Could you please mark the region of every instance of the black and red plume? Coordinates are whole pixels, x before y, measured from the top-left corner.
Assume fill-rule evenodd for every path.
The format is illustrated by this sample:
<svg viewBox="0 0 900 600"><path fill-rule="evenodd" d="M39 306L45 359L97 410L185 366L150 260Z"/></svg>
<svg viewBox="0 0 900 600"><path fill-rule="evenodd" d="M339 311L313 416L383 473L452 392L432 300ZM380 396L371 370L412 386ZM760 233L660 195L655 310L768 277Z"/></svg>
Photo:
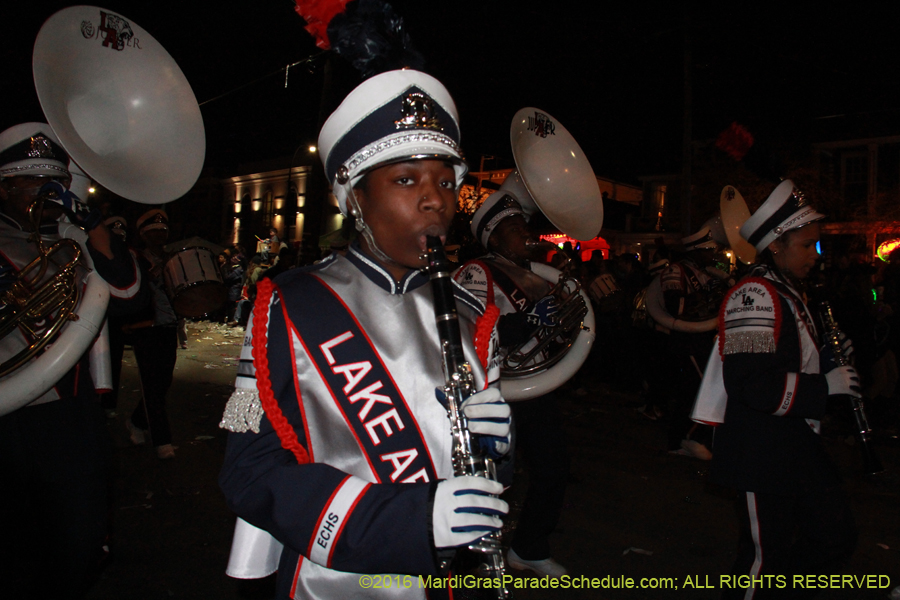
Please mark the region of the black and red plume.
<svg viewBox="0 0 900 600"><path fill-rule="evenodd" d="M332 49L350 63L361 73L364 79L379 73L405 67L422 70L424 58L413 46L402 19L388 3L378 0L296 0L296 10L307 22L307 29L316 39L317 46L326 49Z"/></svg>
<svg viewBox="0 0 900 600"><path fill-rule="evenodd" d="M331 48L331 43L327 33L328 25L336 15L343 12L349 0L295 0L295 10L307 23L305 29L315 38L317 47L327 50Z"/></svg>

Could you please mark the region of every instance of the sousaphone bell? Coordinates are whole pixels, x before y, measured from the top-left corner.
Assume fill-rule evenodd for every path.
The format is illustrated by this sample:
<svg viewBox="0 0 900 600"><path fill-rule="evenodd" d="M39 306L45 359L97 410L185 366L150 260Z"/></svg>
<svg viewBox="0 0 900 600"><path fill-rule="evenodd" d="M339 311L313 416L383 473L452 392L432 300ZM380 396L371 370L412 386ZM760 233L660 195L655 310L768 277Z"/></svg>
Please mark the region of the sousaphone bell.
<svg viewBox="0 0 900 600"><path fill-rule="evenodd" d="M510 142L517 169L507 177L500 190L515 197L528 217L539 211L563 233L579 241L586 241L599 235L603 221L603 202L597 179L584 153L572 135L551 115L533 106L518 111L513 118L510 131ZM568 381L579 369L589 353L595 338L595 321L590 301L578 281L545 264L532 262L531 267L534 273L552 284L552 293L560 300L559 323L556 327L541 327L527 343L509 350L501 367L501 387L505 398L512 400L532 398L545 394Z"/></svg>
<svg viewBox="0 0 900 600"><path fill-rule="evenodd" d="M750 212L740 192L731 185L726 185L720 195L720 208L721 220L729 245L737 258L746 265L752 264L756 258L756 248L740 235L740 229L750 217Z"/></svg>

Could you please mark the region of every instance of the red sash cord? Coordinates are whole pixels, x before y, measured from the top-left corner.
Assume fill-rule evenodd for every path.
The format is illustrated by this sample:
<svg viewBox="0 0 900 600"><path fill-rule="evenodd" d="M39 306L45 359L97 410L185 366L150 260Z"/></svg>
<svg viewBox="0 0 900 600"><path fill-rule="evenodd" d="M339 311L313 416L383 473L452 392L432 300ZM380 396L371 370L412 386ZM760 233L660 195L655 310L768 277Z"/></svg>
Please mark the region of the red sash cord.
<svg viewBox="0 0 900 600"><path fill-rule="evenodd" d="M252 350L257 380L257 386L262 406L284 448L293 453L299 464L307 464L310 460L306 450L300 443L292 427L280 408L272 390L267 353L267 336L269 305L274 289L271 279L265 278L257 283L257 296L253 311Z"/></svg>
<svg viewBox="0 0 900 600"><path fill-rule="evenodd" d="M489 303L484 312L476 321L475 339L474 340L477 357L481 364L485 372L485 386L487 386L488 358L488 353L492 332L497 321L500 315L500 310L495 304Z"/></svg>

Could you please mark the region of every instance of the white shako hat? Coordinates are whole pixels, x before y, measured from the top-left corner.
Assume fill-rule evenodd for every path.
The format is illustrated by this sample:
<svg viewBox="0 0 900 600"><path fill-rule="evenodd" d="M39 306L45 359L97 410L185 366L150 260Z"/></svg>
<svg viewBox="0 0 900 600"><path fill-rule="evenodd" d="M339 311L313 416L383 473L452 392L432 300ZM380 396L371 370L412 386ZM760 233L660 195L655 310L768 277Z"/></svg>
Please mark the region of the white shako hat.
<svg viewBox="0 0 900 600"><path fill-rule="evenodd" d="M146 231L158 229L168 230L168 218L165 211L157 208L149 210L139 217L136 223L136 228L141 235Z"/></svg>
<svg viewBox="0 0 900 600"><path fill-rule="evenodd" d="M126 237L127 225L127 220L121 216L111 216L106 219L103 222L111 231L123 237Z"/></svg>
<svg viewBox="0 0 900 600"><path fill-rule="evenodd" d="M30 122L13 126L0 133L0 178L24 176L71 178L68 168L69 158L51 127L44 123Z"/></svg>
<svg viewBox="0 0 900 600"><path fill-rule="evenodd" d="M493 231L502 220L513 215L521 215L527 220L529 218L516 198L512 195L503 191L499 191L490 195L474 213L471 222L471 230L475 238L487 249L488 241Z"/></svg>
<svg viewBox="0 0 900 600"><path fill-rule="evenodd" d="M760 252L785 232L804 226L825 217L808 204L802 193L796 188L791 180L784 180L773 190L766 200L760 207L744 224L740 230L740 235Z"/></svg>
<svg viewBox="0 0 900 600"><path fill-rule="evenodd" d="M343 214L347 214L347 196L351 188L370 170L388 164L413 159L447 159L453 162L456 178L456 188L460 187L467 170L459 145L460 135L458 115L455 104L446 88L434 77L415 70L403 69L383 73L369 78L354 89L328 118L319 134L318 145L327 176Z"/></svg>
<svg viewBox="0 0 900 600"><path fill-rule="evenodd" d="M714 249L720 246L729 246L723 225L719 216L714 216L707 220L697 233L681 239L681 241L686 251L701 249Z"/></svg>
<svg viewBox="0 0 900 600"><path fill-rule="evenodd" d="M690 251L701 249L711 249L716 247L717 243L713 238L711 229L707 226L704 226L696 233L681 240L685 250Z"/></svg>

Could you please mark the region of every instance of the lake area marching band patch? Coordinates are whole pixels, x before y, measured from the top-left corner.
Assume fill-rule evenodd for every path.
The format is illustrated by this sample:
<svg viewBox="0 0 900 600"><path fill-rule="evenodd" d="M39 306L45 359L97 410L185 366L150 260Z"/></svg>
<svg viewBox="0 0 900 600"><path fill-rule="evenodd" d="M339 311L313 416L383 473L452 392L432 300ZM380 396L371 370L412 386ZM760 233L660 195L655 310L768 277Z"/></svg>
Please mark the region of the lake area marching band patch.
<svg viewBox="0 0 900 600"><path fill-rule="evenodd" d="M721 309L719 320L719 350L722 355L745 353L775 353L781 322L781 305L779 295L771 281L761 278L746 278L730 291Z"/></svg>

